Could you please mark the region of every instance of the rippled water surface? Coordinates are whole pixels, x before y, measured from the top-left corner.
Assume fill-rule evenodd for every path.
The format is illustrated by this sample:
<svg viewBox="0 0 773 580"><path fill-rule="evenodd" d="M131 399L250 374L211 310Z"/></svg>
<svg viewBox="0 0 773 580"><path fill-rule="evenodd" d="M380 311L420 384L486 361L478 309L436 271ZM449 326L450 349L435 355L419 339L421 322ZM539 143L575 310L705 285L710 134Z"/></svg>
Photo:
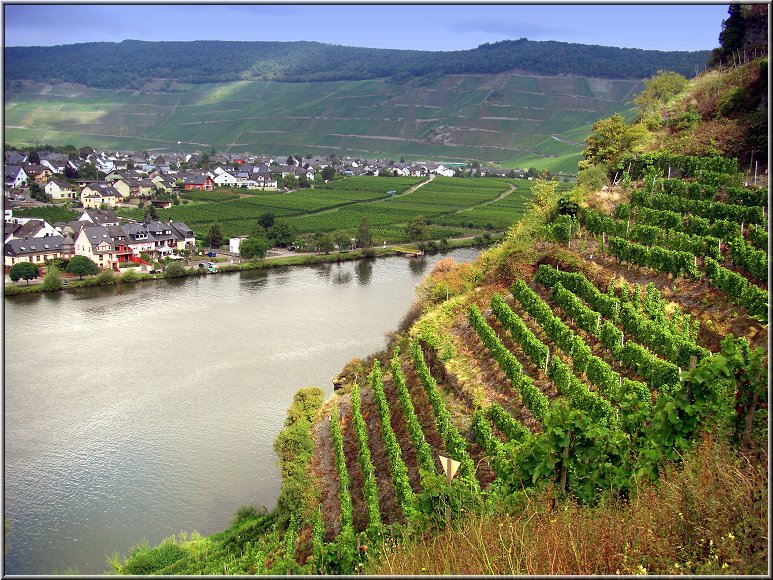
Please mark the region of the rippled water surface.
<svg viewBox="0 0 773 580"><path fill-rule="evenodd" d="M353 357L364 357L385 346L385 333L396 328L413 300L415 286L442 254L417 260L402 257L285 269L268 272L247 272L56 294L7 297L4 306L4 518L11 525L5 548L5 574L49 574L74 569L85 575L108 572L107 557L115 551L123 557L145 538L152 544L181 531L211 534L224 529L239 506L252 502L272 507L279 493L279 474L272 446L297 388L314 384L332 393L331 378ZM478 250L466 249L447 253L461 263L474 259Z"/></svg>

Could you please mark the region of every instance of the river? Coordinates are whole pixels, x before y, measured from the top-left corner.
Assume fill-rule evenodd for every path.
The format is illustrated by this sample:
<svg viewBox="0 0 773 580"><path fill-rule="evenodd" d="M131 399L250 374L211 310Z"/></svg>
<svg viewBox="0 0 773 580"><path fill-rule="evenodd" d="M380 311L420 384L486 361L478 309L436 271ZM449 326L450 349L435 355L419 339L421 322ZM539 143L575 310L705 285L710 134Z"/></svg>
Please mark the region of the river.
<svg viewBox="0 0 773 580"><path fill-rule="evenodd" d="M473 261L479 250L462 249L418 259L399 257L208 276L56 293L4 298L4 475L5 523L10 526L4 550L4 574L108 573L107 557L116 551L123 558L145 538L151 545L180 532L208 535L225 529L239 506L249 503L274 507L281 483L272 446L297 388L314 385L332 394L331 378L353 357L363 358L386 346L386 332L396 330L414 298L415 287L439 259L450 255L460 262Z"/></svg>

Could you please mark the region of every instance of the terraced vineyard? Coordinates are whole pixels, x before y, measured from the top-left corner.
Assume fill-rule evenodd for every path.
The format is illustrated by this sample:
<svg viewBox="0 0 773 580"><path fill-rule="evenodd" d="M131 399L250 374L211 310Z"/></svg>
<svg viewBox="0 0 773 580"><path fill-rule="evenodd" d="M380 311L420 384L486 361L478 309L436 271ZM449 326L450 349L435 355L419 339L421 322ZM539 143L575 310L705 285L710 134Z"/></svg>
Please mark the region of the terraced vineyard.
<svg viewBox="0 0 773 580"><path fill-rule="evenodd" d="M522 168L533 167L574 172L583 147L558 141L552 135L564 135L568 141L583 142L595 121L630 106L629 99L642 85L641 81L507 74L484 75L447 75L427 80L420 86L376 80L325 82L297 82L245 81L197 85L176 84L175 93L97 89L74 85L49 85L29 84L6 95L5 110L6 141L13 144L34 143L89 145L98 148L175 150L182 141L182 147L233 152L250 151L280 156L295 151L353 156L459 160L482 159L513 163Z"/></svg>
<svg viewBox="0 0 773 580"><path fill-rule="evenodd" d="M369 548L376 551L390 538L439 527L488 505L511 501L525 490L550 486L583 504L594 504L606 489L628 498L641 480L656 479L665 461L678 461L700 429L727 427L744 444L767 417L767 290L758 245L767 235L767 213L761 190L739 186L735 166L719 171L707 167L714 159L679 158L680 179L663 179L664 170L654 158L630 177L642 179L615 204L599 191L579 218L559 217L556 223L572 223L565 238L559 226L522 249L512 240L484 255L468 274L481 281L472 290L426 306L420 318L383 353L344 369L344 387L325 403L314 406L315 424L301 427L311 455L310 476L316 487L283 516L290 531L256 569L264 571L296 570L330 573L360 572ZM446 484L439 454L461 462L452 485ZM478 191L478 201L497 199L496 187ZM421 204L409 194L395 205ZM674 204L686 208L686 215L667 213ZM490 266L497 254L504 257L497 269ZM190 574L203 571L192 562L186 569Z"/></svg>

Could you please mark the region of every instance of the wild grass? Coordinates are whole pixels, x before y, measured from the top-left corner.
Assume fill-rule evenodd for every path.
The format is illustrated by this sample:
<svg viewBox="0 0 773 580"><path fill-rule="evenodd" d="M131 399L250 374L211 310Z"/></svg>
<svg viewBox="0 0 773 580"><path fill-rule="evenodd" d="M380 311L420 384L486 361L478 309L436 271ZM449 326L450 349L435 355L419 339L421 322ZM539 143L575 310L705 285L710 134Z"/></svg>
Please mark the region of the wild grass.
<svg viewBox="0 0 773 580"><path fill-rule="evenodd" d="M379 560L368 566L367 573L380 575L485 574L537 575L698 574L766 574L768 570L768 549L767 474L764 468L753 466L724 442L707 437L695 445L680 467L669 465L657 484L643 484L630 502L609 499L592 508L580 508L574 502L557 500L555 492L550 490L538 495L523 495L521 510L515 512L466 518L441 532L401 544L387 544Z"/></svg>

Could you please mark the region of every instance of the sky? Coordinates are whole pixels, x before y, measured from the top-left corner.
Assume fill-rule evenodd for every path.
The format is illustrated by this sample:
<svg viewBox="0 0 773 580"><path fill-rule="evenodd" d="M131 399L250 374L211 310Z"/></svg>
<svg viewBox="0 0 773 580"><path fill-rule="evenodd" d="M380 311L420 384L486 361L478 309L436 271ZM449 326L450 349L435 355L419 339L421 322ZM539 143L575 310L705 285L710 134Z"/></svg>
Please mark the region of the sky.
<svg viewBox="0 0 773 580"><path fill-rule="evenodd" d="M63 4L4 3L4 46L42 46L100 41L143 40L155 41L172 40L314 41L348 46L443 51L472 49L483 43L522 38L658 50L709 50L717 46L722 20L727 17L728 4L527 4L303 4L121 4L103 3L68 5Z"/></svg>

